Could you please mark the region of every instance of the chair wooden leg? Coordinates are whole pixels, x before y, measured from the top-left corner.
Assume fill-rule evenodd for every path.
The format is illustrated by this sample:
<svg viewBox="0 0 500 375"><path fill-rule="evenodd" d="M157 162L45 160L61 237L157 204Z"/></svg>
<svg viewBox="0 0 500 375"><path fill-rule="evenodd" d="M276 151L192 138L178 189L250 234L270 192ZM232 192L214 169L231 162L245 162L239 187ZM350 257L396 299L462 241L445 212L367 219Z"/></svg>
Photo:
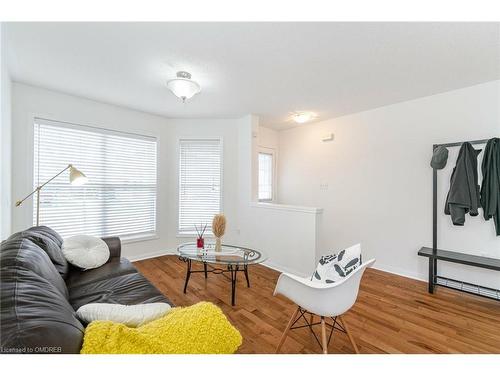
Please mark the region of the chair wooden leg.
<svg viewBox="0 0 500 375"><path fill-rule="evenodd" d="M339 316L341 323L345 330L352 345L356 354L359 354L359 352L358 348L350 331L345 321L342 316Z"/></svg>
<svg viewBox="0 0 500 375"><path fill-rule="evenodd" d="M321 330L322 340L323 354L328 354L328 347L327 349L328 342L327 344L326 329L325 319L322 315L321 317Z"/></svg>
<svg viewBox="0 0 500 375"><path fill-rule="evenodd" d="M290 319L282 335L279 343L276 349L275 353L279 353L280 350L282 346L285 341L290 329L294 322L298 313L299 313L300 308L298 305L296 309Z"/></svg>

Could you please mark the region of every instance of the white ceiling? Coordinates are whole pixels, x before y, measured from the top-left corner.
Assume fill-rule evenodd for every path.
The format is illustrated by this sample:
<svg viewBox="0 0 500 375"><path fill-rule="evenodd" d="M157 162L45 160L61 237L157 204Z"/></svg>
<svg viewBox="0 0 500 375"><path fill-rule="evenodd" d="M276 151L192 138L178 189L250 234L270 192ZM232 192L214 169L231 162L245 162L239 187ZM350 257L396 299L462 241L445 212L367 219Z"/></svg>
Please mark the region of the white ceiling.
<svg viewBox="0 0 500 375"><path fill-rule="evenodd" d="M292 111L307 110L316 112L321 120L472 85L500 78L500 23L12 23L7 25L9 67L14 80L174 118L231 118L253 113L261 116L261 124L278 129L294 126L288 119ZM188 70L202 86L202 92L184 105L167 90L165 84L179 70Z"/></svg>

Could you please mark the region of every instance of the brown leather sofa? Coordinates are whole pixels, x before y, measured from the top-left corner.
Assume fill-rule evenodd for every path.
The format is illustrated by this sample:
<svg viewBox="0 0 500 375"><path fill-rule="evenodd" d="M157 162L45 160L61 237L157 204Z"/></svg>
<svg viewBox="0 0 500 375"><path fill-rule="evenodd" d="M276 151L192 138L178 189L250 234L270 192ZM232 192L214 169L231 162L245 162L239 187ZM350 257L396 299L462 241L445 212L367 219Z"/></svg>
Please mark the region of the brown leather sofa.
<svg viewBox="0 0 500 375"><path fill-rule="evenodd" d="M143 277L127 259L121 257L121 243L118 237L103 238L110 248L110 258L107 263L96 269L84 271L69 264L65 259L61 251L62 239L54 230L44 226L39 226L14 234L1 243L0 258L0 353L79 353L82 345L84 325L76 316L76 310L83 305L95 302L125 304L129 305L156 302L165 302L171 304L148 280Z"/></svg>

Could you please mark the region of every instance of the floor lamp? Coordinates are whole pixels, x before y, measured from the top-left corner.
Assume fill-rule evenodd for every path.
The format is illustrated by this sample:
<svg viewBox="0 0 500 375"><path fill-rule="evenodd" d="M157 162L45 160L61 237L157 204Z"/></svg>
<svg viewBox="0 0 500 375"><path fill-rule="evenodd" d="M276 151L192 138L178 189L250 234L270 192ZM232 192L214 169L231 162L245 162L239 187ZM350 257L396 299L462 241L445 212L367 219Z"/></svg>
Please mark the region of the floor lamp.
<svg viewBox="0 0 500 375"><path fill-rule="evenodd" d="M71 184L76 186L85 184L88 180L84 173L80 171L71 164L70 164L62 170L43 184L39 186L32 192L24 198L16 202L16 207L20 206L24 201L36 193L37 204L36 225L37 227L39 224L40 199L40 192L42 188L60 175L64 172L69 169L70 171L69 179Z"/></svg>

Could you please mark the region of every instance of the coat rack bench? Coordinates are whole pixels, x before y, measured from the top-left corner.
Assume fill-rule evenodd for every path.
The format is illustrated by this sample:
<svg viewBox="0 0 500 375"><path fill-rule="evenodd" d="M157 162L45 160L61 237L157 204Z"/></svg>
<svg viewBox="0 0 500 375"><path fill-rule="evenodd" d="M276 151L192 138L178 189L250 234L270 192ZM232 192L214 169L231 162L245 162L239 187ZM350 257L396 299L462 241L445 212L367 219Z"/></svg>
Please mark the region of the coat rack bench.
<svg viewBox="0 0 500 375"><path fill-rule="evenodd" d="M417 252L419 256L427 257L429 262L428 287L429 293L433 293L436 286L441 286L473 294L494 299L500 301L500 290L482 286L467 282L448 278L438 275L438 260L498 271L500 271L500 259L484 257L457 252L438 249L437 242L437 184L438 174L436 169L433 169L433 248L423 247ZM461 146L463 142L457 142L455 143L433 144L433 152L438 146L451 147ZM487 143L488 139L467 141L472 144L483 144Z"/></svg>

